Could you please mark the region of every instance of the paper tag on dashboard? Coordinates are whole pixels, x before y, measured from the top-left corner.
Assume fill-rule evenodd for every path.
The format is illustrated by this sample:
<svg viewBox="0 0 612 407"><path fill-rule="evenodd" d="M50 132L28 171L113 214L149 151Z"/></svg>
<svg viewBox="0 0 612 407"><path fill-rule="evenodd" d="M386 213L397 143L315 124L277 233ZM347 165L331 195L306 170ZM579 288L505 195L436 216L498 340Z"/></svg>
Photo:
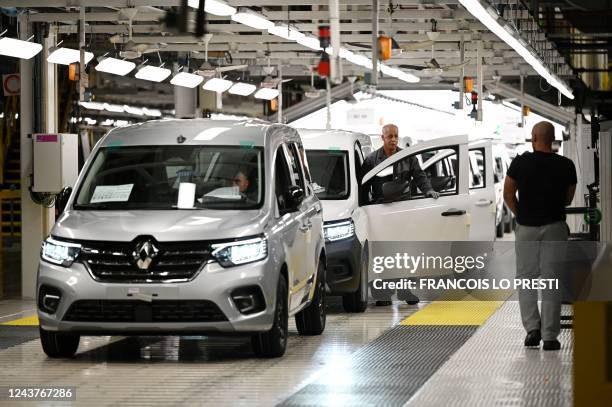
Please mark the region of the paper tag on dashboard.
<svg viewBox="0 0 612 407"><path fill-rule="evenodd" d="M89 203L112 202L124 202L128 201L130 195L134 184L126 184L122 185L111 185L105 186L101 185L96 187L92 197Z"/></svg>

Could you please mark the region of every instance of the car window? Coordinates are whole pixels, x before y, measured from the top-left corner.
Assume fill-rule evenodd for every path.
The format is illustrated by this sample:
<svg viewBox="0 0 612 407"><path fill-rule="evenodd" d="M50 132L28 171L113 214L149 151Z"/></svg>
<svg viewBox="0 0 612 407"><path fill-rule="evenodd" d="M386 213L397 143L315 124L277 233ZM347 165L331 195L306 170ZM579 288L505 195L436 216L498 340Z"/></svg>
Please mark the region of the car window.
<svg viewBox="0 0 612 407"><path fill-rule="evenodd" d="M288 165L284 148L282 146L277 149L275 164L275 174L274 178L275 186L275 193L279 210L281 213L287 209L287 206L285 194L289 189L290 186L293 185L291 172Z"/></svg>
<svg viewBox="0 0 612 407"><path fill-rule="evenodd" d="M312 164L312 174L314 191L319 199L328 200L332 200L347 199L350 194L350 177L348 161L348 152L343 150L327 149L329 150L308 150L306 153L308 161Z"/></svg>
<svg viewBox="0 0 612 407"><path fill-rule="evenodd" d="M261 206L263 199L263 152L261 148L253 147L246 148L234 146L177 146L155 145L151 146L105 147L99 149L79 189L75 203L75 209L83 210L196 209L251 209Z"/></svg>
<svg viewBox="0 0 612 407"><path fill-rule="evenodd" d="M304 175L307 181L310 182L312 181L309 165L305 152L303 145L300 142L297 146L297 147L302 164L303 165Z"/></svg>
<svg viewBox="0 0 612 407"><path fill-rule="evenodd" d="M305 190L303 174L301 170L301 163L295 146L293 143L286 147L286 158L289 165L291 176L292 184L301 188Z"/></svg>
<svg viewBox="0 0 612 407"><path fill-rule="evenodd" d="M452 195L458 193L458 183L455 175L458 171L457 164L458 146L450 146L446 147L433 148L410 155L378 172L372 179L365 184L365 188L362 192L367 196L368 203L377 203L384 202L383 191L383 185L387 182L394 182L398 184L403 181L408 181L410 185L406 187L401 196L389 202L400 200L421 199L426 197L423 190L428 182L434 190L438 191L442 195Z"/></svg>
<svg viewBox="0 0 612 407"><path fill-rule="evenodd" d="M502 159L501 157L496 157L495 160L495 173L500 183L503 178L504 178L504 171Z"/></svg>
<svg viewBox="0 0 612 407"><path fill-rule="evenodd" d="M484 161L484 149L473 149L469 151L470 159L470 168L469 189L478 189L486 187L486 167Z"/></svg>

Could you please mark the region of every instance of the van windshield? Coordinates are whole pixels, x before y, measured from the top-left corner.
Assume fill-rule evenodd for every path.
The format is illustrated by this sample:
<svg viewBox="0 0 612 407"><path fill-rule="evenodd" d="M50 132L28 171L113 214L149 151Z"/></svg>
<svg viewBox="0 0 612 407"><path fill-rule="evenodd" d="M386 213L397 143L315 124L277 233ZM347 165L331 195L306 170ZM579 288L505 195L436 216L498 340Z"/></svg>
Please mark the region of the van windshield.
<svg viewBox="0 0 612 407"><path fill-rule="evenodd" d="M334 200L347 199L350 193L349 168L348 155L347 151L337 150L306 150L307 159L309 166L312 180L314 184L314 191L319 199L326 200Z"/></svg>
<svg viewBox="0 0 612 407"><path fill-rule="evenodd" d="M263 202L263 176L264 170L262 149L257 147L219 146L162 146L103 147L97 153L79 189L74 208L79 210L166 209L253 209L261 206Z"/></svg>

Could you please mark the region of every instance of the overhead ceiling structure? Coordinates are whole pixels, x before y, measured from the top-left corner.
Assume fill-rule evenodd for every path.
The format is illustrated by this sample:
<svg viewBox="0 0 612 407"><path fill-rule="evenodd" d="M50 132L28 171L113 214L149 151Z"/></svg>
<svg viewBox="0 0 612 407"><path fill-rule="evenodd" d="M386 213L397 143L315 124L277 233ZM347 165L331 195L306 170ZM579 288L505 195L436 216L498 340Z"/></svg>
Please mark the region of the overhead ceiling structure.
<svg viewBox="0 0 612 407"><path fill-rule="evenodd" d="M219 72L221 77L266 77L271 73L265 68L282 66L282 76L309 83L311 69L318 64L321 51L312 49L320 25L330 23L329 0L251 0L207 1L208 7L219 6L223 15L206 14L206 37L175 33L162 22L167 12L181 5L181 0L6 0L0 0L0 7L17 7L28 12L30 23L50 23L60 36L78 33L79 7L86 6L85 17L88 49L98 57L108 52L111 57L125 58L138 64L146 59L157 62L157 52L168 68L175 61L185 64L187 54L193 70L197 70L204 60L210 61L211 68L247 64L246 69ZM541 73L510 45L494 33L458 0L379 0L379 33L392 37L395 45L391 59L385 62L387 72L396 67L407 75L418 77L420 83L414 86L399 80L382 81L394 87L408 87L438 85L449 87L458 82L463 75L477 77L477 59L482 59L484 81L514 81L521 76L539 78ZM538 21L539 13L534 14L519 0L484 1L480 4L487 5L517 38L520 43L528 45L545 67L567 86L574 76L566 58L547 37ZM371 57L373 0L340 0L340 37L344 49L359 57ZM280 36L233 20L231 13L254 13L279 26L287 26L307 36L284 35ZM344 58L342 75L360 77L369 72L367 65L354 63L358 58ZM195 9L188 14L190 31L195 29L196 15ZM69 46L77 47L76 36L65 36ZM197 5L198 1L190 1L189 5Z"/></svg>

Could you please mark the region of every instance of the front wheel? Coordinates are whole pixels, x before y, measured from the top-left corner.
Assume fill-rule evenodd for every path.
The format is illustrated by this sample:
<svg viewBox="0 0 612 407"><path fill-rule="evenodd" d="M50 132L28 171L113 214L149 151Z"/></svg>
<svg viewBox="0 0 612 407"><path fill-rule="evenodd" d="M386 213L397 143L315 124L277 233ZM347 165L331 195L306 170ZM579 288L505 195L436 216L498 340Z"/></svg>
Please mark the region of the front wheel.
<svg viewBox="0 0 612 407"><path fill-rule="evenodd" d="M39 328L41 344L44 352L51 358L70 358L76 353L80 340L80 336L76 334L48 331L42 328Z"/></svg>
<svg viewBox="0 0 612 407"><path fill-rule="evenodd" d="M311 304L296 315L295 318L296 325L299 333L303 335L319 335L324 331L326 322L326 302L325 279L326 268L322 259L320 258L317 273L317 277L314 295Z"/></svg>
<svg viewBox="0 0 612 407"><path fill-rule="evenodd" d="M359 285L357 289L354 293L346 294L342 296L343 307L346 312L351 312L356 313L363 312L366 310L368 302L368 259L367 248L363 248L359 273Z"/></svg>
<svg viewBox="0 0 612 407"><path fill-rule="evenodd" d="M255 354L262 357L270 358L274 358L282 356L286 350L288 334L288 292L287 283L285 277L281 273L279 280L276 295L276 303L274 315L274 322L272 327L269 331L256 334L252 336L252 344Z"/></svg>

